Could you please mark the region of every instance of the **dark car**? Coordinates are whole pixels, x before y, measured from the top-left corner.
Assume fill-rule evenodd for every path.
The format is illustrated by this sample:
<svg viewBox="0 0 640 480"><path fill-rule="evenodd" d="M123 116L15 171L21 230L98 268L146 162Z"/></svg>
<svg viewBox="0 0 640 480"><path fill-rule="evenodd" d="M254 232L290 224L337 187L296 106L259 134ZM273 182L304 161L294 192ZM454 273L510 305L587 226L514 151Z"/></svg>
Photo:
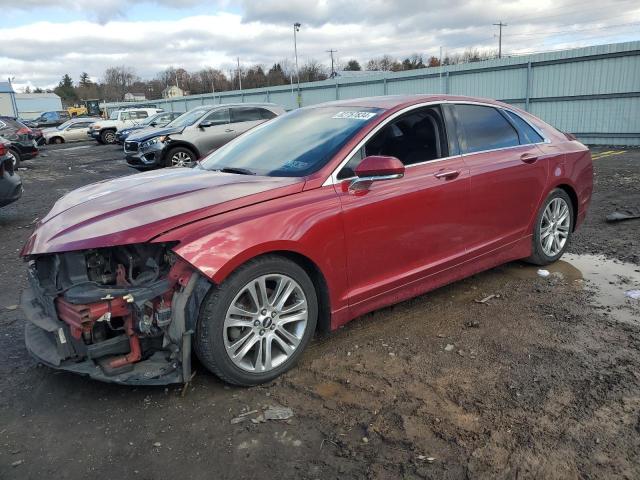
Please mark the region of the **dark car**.
<svg viewBox="0 0 640 480"><path fill-rule="evenodd" d="M162 112L148 118L136 125L120 130L116 131L116 142L122 145L128 136L134 132L137 132L143 129L156 128L164 127L183 113L181 112Z"/></svg>
<svg viewBox="0 0 640 480"><path fill-rule="evenodd" d="M23 189L21 179L15 169L14 163L7 153L9 152L10 142L7 141L0 138L0 207L4 206L16 201L21 197Z"/></svg>
<svg viewBox="0 0 640 480"><path fill-rule="evenodd" d="M54 111L42 112L40 116L32 121L38 128L47 127L54 127L60 125L65 122L71 118L69 112L62 110L64 111Z"/></svg>
<svg viewBox="0 0 640 480"><path fill-rule="evenodd" d="M0 137L10 142L8 154L17 169L21 161L28 160L37 156L39 152L38 147L37 135L33 130L25 126L21 123L10 117L0 117ZM42 131L40 135L42 138Z"/></svg>
<svg viewBox="0 0 640 480"><path fill-rule="evenodd" d="M516 259L544 266L562 258L576 229L585 219L593 188L593 163L588 148L529 113L498 101L460 96L398 95L338 101L294 110L254 128L207 156L193 168L173 168L112 179L68 193L41 219L23 249L30 288L23 290L26 348L45 365L120 384L155 384L188 381L191 377L191 353L195 352L203 366L229 383L249 386L271 381L294 365L317 330L336 330L354 318Z"/></svg>
<svg viewBox="0 0 640 480"><path fill-rule="evenodd" d="M197 107L183 114L163 128L137 132L128 137L124 145L125 158L129 166L141 170L170 166L193 166L197 159L221 147L240 135L260 124L284 113L284 109L277 105L268 103L208 105Z"/></svg>

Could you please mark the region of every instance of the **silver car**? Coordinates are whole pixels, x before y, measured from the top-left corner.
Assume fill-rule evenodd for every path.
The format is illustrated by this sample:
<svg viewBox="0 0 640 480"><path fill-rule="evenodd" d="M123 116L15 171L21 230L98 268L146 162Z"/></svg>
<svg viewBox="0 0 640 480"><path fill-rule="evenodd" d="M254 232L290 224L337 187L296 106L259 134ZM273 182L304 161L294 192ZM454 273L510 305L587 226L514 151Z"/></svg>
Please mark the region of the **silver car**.
<svg viewBox="0 0 640 480"><path fill-rule="evenodd" d="M201 106L185 113L171 122L166 127L135 132L128 137L124 144L124 152L127 163L134 168L141 170L167 166L191 166L200 158L222 146L234 138L259 124L284 113L284 109L278 105L263 103L243 103Z"/></svg>
<svg viewBox="0 0 640 480"><path fill-rule="evenodd" d="M88 140L87 133L90 125L101 119L98 118L80 117L71 119L56 127L47 128L42 130L45 142L49 144L58 144L70 142Z"/></svg>

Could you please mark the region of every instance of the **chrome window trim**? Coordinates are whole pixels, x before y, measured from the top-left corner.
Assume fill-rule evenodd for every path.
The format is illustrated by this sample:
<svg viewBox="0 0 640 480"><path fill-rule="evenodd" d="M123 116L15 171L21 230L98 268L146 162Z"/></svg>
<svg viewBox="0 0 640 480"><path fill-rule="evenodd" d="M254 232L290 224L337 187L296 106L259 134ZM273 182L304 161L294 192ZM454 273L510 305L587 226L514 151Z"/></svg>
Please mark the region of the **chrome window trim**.
<svg viewBox="0 0 640 480"><path fill-rule="evenodd" d="M322 185L322 187L337 184L357 177L349 177L342 179L338 179L337 176L341 169L346 165L353 155L363 147L376 133L398 117L406 113L419 108L436 105L447 104L467 104L485 106L508 111L516 115L520 118L539 134L543 141L539 142L498 148L460 154L455 156L449 156L437 159L412 164L405 167L407 169L423 165L436 163L454 158L459 158L465 156L516 148L530 145L547 144L552 143L540 129L524 118L511 108L479 101L461 101L439 100L409 106L393 114L375 128L350 151L341 162L337 168L332 172Z"/></svg>

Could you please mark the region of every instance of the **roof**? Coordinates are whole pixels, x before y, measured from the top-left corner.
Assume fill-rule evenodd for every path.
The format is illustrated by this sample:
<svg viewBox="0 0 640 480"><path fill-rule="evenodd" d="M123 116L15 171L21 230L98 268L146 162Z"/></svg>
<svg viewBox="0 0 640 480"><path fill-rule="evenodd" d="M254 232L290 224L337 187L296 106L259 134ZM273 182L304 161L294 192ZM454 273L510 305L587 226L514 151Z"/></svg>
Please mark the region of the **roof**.
<svg viewBox="0 0 640 480"><path fill-rule="evenodd" d="M59 99L60 97L56 94L51 92L47 93L43 93L16 93L16 99L28 100L31 99L43 99L48 98Z"/></svg>
<svg viewBox="0 0 640 480"><path fill-rule="evenodd" d="M326 106L365 107L381 108L387 110L404 107L419 103L423 103L431 101L475 101L499 105L504 105L503 103L490 99L476 97L435 94L417 94L413 95L394 95L370 97L335 101L315 105L305 108L310 108Z"/></svg>
<svg viewBox="0 0 640 480"><path fill-rule="evenodd" d="M4 82L0 81L0 93L14 93L14 91L10 83L8 82Z"/></svg>

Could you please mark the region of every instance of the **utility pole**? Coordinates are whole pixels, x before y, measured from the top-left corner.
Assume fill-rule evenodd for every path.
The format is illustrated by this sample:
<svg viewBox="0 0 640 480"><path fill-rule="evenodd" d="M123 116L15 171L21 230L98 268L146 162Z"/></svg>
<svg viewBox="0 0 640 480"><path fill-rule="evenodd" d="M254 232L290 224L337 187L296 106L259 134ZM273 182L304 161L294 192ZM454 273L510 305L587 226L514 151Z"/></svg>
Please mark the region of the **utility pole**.
<svg viewBox="0 0 640 480"><path fill-rule="evenodd" d="M298 107L301 108L301 102L300 81L298 64L297 45L297 35L296 35L302 25L298 22L293 24L294 34L294 46L295 62L297 81L297 99Z"/></svg>
<svg viewBox="0 0 640 480"><path fill-rule="evenodd" d="M499 47L498 58L501 58L502 42L502 28L507 26L509 26L501 21L498 23L492 24L495 26L499 26Z"/></svg>
<svg viewBox="0 0 640 480"><path fill-rule="evenodd" d="M330 49L325 52L330 53L331 59L331 71L330 78L334 78L337 75L334 68L334 53L337 53L337 50Z"/></svg>
<svg viewBox="0 0 640 480"><path fill-rule="evenodd" d="M239 90L242 91L241 74L240 66L239 57L237 57L237 68L239 83Z"/></svg>

